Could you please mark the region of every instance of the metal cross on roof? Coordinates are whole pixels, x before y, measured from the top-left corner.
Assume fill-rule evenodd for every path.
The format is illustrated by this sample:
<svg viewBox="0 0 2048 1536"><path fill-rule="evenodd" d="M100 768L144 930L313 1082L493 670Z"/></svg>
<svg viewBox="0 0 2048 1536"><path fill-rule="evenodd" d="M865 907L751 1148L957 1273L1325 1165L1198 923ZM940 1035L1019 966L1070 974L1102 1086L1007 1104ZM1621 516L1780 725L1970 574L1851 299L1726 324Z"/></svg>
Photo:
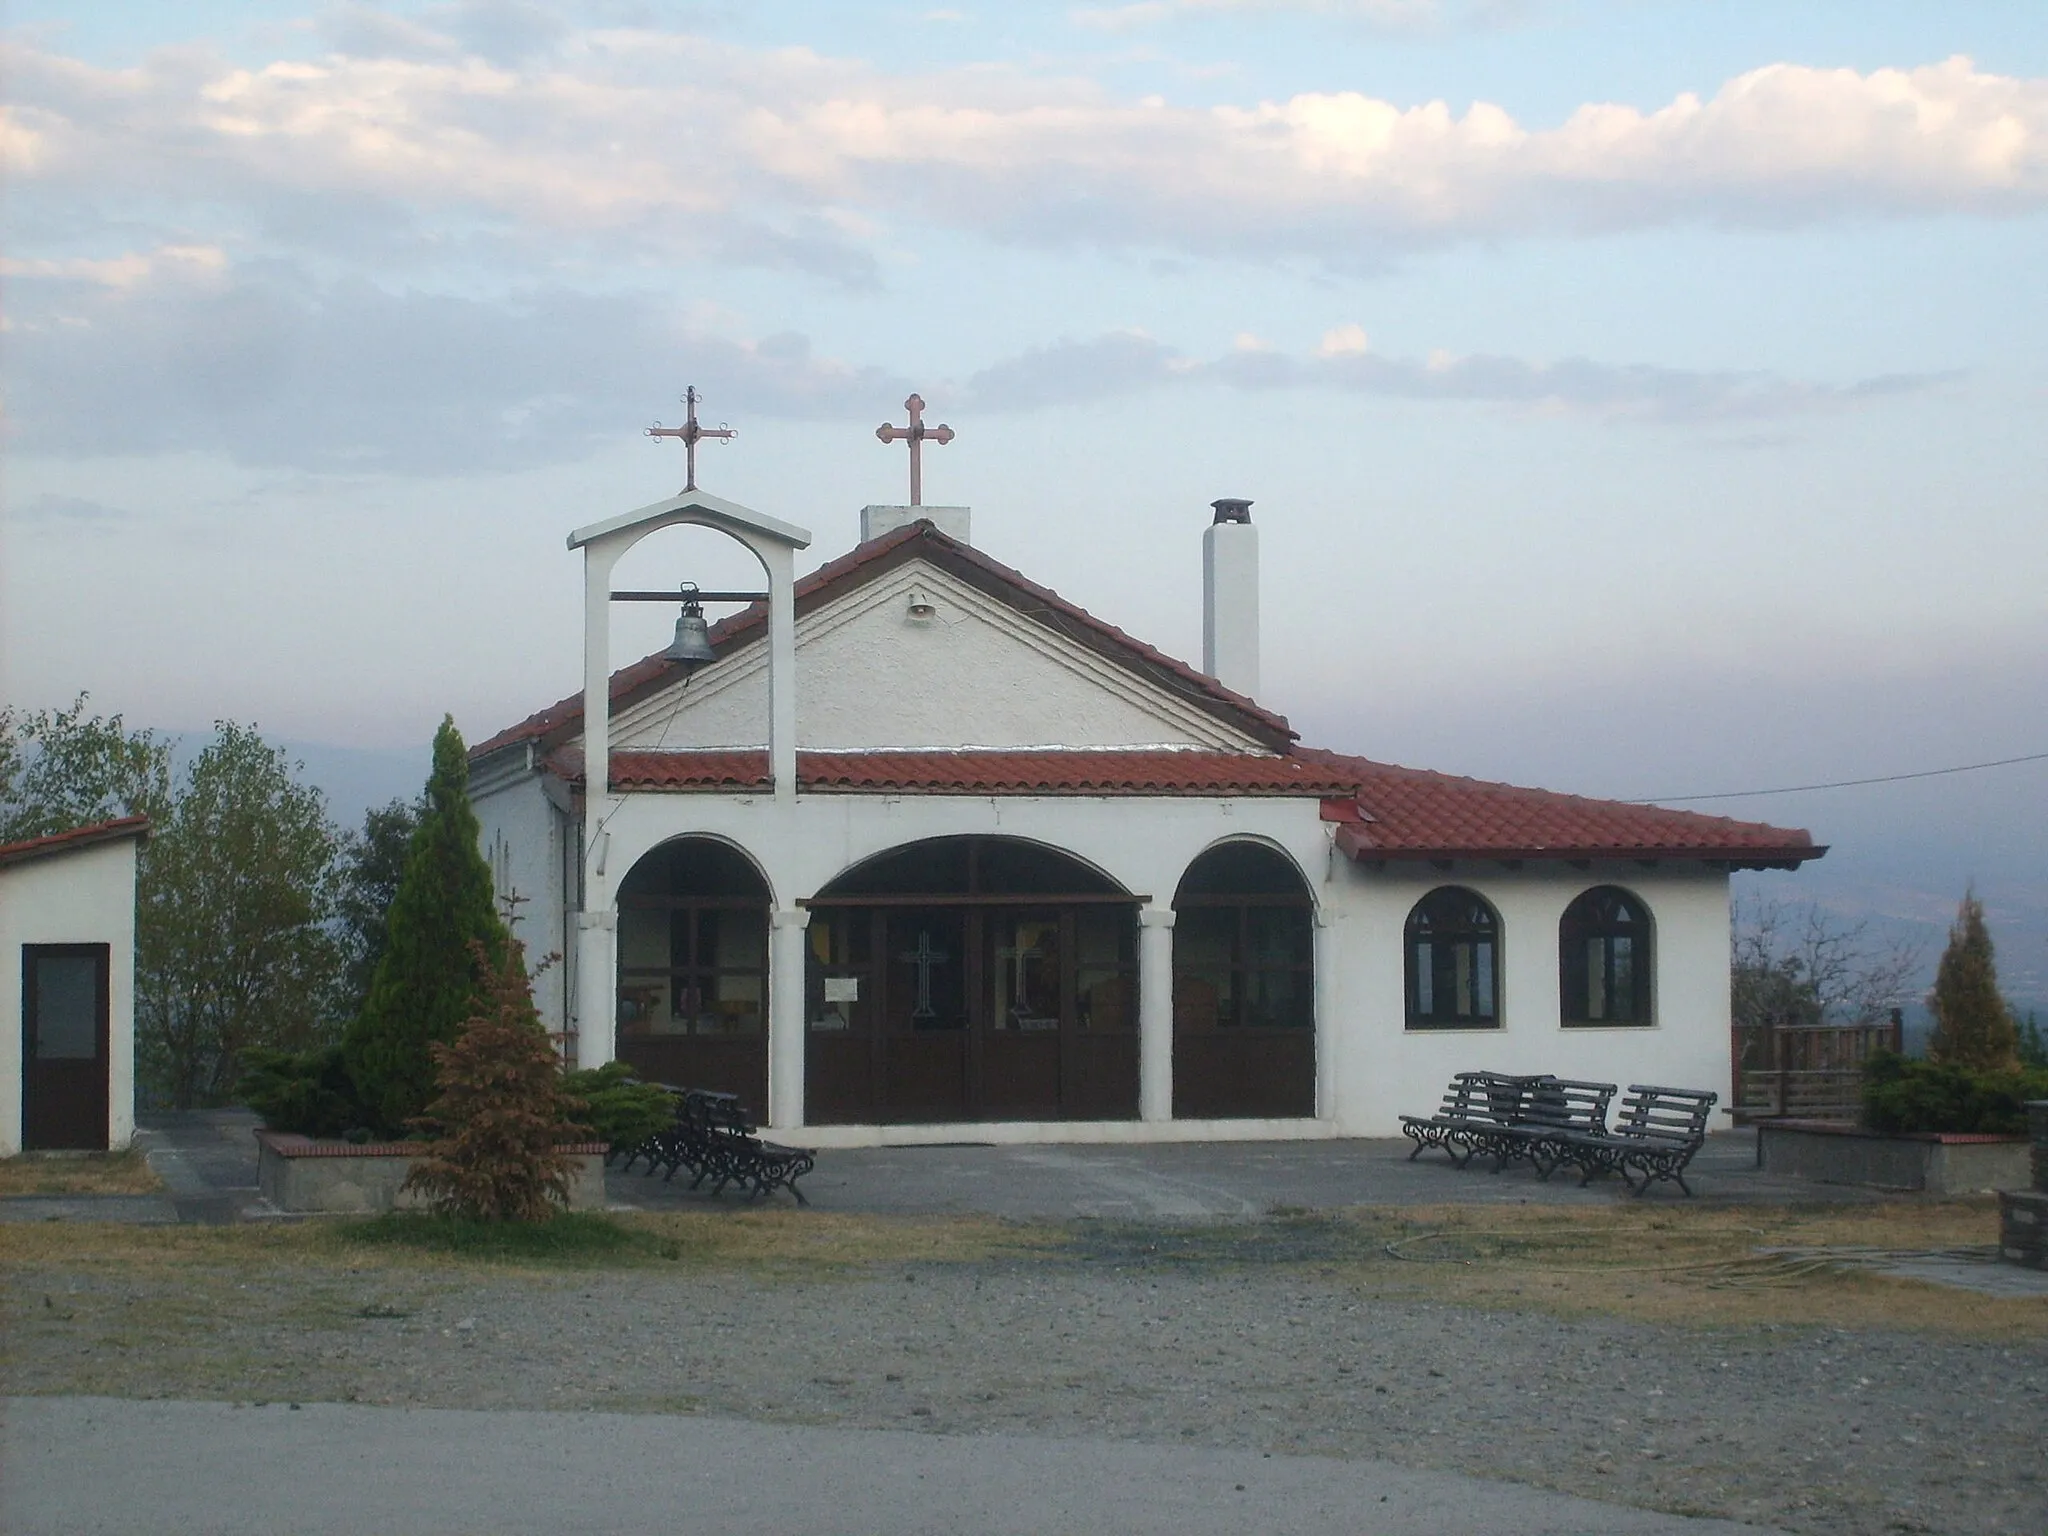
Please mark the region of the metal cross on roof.
<svg viewBox="0 0 2048 1536"><path fill-rule="evenodd" d="M877 429L876 435L881 442L908 441L910 457L910 489L909 506L921 505L921 445L927 439L942 445L952 442L956 434L947 424L929 428L923 423L922 416L925 403L920 395L913 393L904 401L909 418L909 427L896 427L886 422Z"/></svg>
<svg viewBox="0 0 2048 1536"><path fill-rule="evenodd" d="M684 398L687 410L686 424L675 428L664 427L658 422L645 430L645 435L656 439L671 437L680 439L686 447L686 492L697 490L696 454L698 442L703 439L730 440L737 436L736 430L728 427L708 428L699 425L696 412L701 395L690 385Z"/></svg>

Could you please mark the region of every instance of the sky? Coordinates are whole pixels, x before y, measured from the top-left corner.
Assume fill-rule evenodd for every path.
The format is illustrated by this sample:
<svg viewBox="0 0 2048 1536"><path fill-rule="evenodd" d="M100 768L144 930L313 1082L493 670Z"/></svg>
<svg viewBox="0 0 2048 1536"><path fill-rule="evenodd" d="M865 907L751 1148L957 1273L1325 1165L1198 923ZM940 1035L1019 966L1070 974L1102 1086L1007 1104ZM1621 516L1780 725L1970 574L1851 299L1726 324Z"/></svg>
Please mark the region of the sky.
<svg viewBox="0 0 2048 1536"><path fill-rule="evenodd" d="M905 499L904 453L873 438L914 388L959 438L926 454L926 500L971 505L980 546L1174 655L1199 655L1199 536L1214 497L1252 497L1264 553L1264 698L1315 743L1420 766L1613 797L1676 797L1873 777L2048 752L2048 35L2037 4L1615 0L1190 0L987 6L488 0L320 4L305 0L11 0L5 39L0 680L13 704L92 703L168 731L249 720L363 782L409 776L443 711L477 740L576 687L579 577L566 531L675 491L681 450L641 436L693 384L739 438L702 451L705 488L813 530L812 564L853 544L860 505ZM1987 895L2008 971L2048 998L2048 762L1898 784L1697 804L1812 830L1830 858L1764 888L1937 937L1967 882ZM744 583L743 556L683 532L642 546L622 579ZM616 660L659 647L666 614L623 615Z"/></svg>

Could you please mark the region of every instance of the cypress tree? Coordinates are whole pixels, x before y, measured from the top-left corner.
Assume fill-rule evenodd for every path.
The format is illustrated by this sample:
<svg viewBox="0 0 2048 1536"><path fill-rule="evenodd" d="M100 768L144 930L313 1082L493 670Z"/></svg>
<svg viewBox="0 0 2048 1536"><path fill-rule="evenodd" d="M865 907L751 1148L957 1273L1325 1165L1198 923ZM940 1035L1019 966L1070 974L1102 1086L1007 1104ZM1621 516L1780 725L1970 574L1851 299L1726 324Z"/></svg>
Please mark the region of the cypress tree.
<svg viewBox="0 0 2048 1536"><path fill-rule="evenodd" d="M344 1061L362 1104L385 1133L401 1136L436 1093L433 1045L454 1041L464 1021L476 1014L490 978L486 967L524 964L510 951L508 931L494 909L491 875L479 851L479 826L467 795L468 769L464 742L449 716L437 732L423 811L412 837L403 874L388 912L386 943L362 1009L344 1039Z"/></svg>
<svg viewBox="0 0 2048 1536"><path fill-rule="evenodd" d="M2018 1066L2018 1037L2014 1022L1998 988L1992 939L1985 924L1982 904L1972 891L1966 892L1938 967L1936 982L1928 1001L1936 1022L1929 1046L1929 1057L1935 1061L1982 1071L2009 1071Z"/></svg>

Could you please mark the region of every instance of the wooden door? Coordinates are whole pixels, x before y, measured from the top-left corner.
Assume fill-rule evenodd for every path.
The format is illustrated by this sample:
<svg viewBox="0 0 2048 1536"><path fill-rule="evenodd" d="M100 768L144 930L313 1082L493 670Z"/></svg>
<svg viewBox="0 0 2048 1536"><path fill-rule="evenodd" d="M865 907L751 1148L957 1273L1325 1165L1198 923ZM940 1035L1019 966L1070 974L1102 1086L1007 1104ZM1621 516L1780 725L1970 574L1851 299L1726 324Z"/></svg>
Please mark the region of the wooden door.
<svg viewBox="0 0 2048 1536"><path fill-rule="evenodd" d="M1072 1029L1072 975L1064 960L1071 947L1070 924L1057 909L995 909L980 914L982 930L981 994L975 1020L975 1077L977 1118L1000 1120L1049 1120L1062 1116L1062 1037Z"/></svg>
<svg viewBox="0 0 2048 1536"><path fill-rule="evenodd" d="M110 948L100 945L30 945L23 948L23 1142L25 1149L108 1149L110 1028Z"/></svg>
<svg viewBox="0 0 2048 1536"><path fill-rule="evenodd" d="M881 1119L898 1123L951 1122L970 1119L969 1020L971 953L966 912L956 907L892 908L885 914L880 1019Z"/></svg>

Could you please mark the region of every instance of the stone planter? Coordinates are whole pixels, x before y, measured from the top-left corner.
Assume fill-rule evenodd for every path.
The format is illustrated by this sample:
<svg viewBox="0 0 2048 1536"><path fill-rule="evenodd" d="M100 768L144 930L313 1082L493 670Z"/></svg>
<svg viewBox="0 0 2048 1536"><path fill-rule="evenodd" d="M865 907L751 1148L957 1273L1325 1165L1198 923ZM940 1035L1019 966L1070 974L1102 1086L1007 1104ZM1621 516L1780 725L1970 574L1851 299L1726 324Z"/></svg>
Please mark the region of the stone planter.
<svg viewBox="0 0 2048 1536"><path fill-rule="evenodd" d="M1861 1185L1942 1195L1989 1192L2025 1183L2031 1173L2028 1137L1941 1133L1889 1134L1822 1122L1768 1121L1759 1124L1759 1161L1764 1171L1826 1183Z"/></svg>
<svg viewBox="0 0 2048 1536"><path fill-rule="evenodd" d="M316 1139L259 1129L259 1186L264 1199L281 1210L305 1213L376 1214L396 1209L418 1209L426 1204L419 1195L401 1190L414 1158L425 1151L424 1143L354 1143ZM602 1144L580 1144L563 1148L573 1159L569 1204L570 1209L603 1209L606 1203Z"/></svg>

